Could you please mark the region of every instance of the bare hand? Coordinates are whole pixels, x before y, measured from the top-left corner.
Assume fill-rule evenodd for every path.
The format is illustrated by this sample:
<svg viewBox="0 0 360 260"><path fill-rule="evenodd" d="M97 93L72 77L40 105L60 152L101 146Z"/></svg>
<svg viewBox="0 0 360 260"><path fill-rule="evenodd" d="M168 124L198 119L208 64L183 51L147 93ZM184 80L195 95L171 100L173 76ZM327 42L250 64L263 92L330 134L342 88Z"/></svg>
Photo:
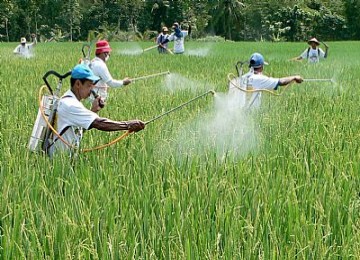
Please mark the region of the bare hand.
<svg viewBox="0 0 360 260"><path fill-rule="evenodd" d="M123 79L123 85L127 85L131 83L132 82L130 78L127 77Z"/></svg>
<svg viewBox="0 0 360 260"><path fill-rule="evenodd" d="M92 103L91 111L95 112L96 113L102 109L105 105L105 101L101 99L101 97L99 96L97 97L96 97Z"/></svg>
<svg viewBox="0 0 360 260"><path fill-rule="evenodd" d="M298 83L302 83L303 82L303 78L302 77L297 75L297 76L294 77L295 82Z"/></svg>
<svg viewBox="0 0 360 260"><path fill-rule="evenodd" d="M127 122L128 126L128 130L131 132L137 132L143 130L145 127L145 123L143 121L137 120L131 120Z"/></svg>

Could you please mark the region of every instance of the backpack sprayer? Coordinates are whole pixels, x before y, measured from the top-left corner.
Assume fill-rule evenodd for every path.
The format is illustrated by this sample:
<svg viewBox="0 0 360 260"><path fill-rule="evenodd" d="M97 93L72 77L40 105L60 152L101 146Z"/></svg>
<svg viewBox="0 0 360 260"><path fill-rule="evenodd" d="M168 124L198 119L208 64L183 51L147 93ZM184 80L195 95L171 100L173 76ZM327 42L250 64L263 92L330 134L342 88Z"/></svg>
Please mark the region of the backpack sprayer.
<svg viewBox="0 0 360 260"><path fill-rule="evenodd" d="M91 61L90 59L91 55L91 47L90 43L84 43L82 47L82 49L83 59L82 57L79 61L80 64L84 64L90 67ZM87 48L87 52L86 50Z"/></svg>
<svg viewBox="0 0 360 260"><path fill-rule="evenodd" d="M62 75L52 70L47 72L43 77L43 79L50 94L46 94L41 96L41 102L32 132L29 142L28 147L30 151L37 152L43 151L43 152L47 153L49 147L53 141L52 129L48 125L54 126L56 121L56 113L60 97L60 93L62 85L62 80L66 78L71 75L71 70L63 75ZM59 80L55 92L51 87L47 79L50 75L56 76ZM45 86L42 87L45 88Z"/></svg>

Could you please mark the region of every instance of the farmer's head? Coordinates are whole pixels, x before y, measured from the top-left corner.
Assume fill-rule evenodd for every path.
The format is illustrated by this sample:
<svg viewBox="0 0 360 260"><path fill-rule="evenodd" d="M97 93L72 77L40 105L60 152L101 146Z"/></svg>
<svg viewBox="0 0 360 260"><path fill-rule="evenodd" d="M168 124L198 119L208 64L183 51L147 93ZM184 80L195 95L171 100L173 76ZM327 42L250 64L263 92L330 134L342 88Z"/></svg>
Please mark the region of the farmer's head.
<svg viewBox="0 0 360 260"><path fill-rule="evenodd" d="M268 63L264 61L264 57L259 53L253 53L250 58L249 63L249 67L254 68L254 70L262 70L264 65L268 65Z"/></svg>
<svg viewBox="0 0 360 260"><path fill-rule="evenodd" d="M317 49L315 48L320 45L320 43L315 37L311 39L308 41L308 43L313 49Z"/></svg>
<svg viewBox="0 0 360 260"><path fill-rule="evenodd" d="M169 31L167 27L163 27L162 30L162 31L164 34L168 34Z"/></svg>
<svg viewBox="0 0 360 260"><path fill-rule="evenodd" d="M25 37L21 37L20 44L21 42L21 45L25 46L26 42L26 38Z"/></svg>
<svg viewBox="0 0 360 260"><path fill-rule="evenodd" d="M95 52L96 56L100 58L104 61L106 62L109 59L111 50L109 43L105 40L101 40L96 43L96 48Z"/></svg>
<svg viewBox="0 0 360 260"><path fill-rule="evenodd" d="M176 30L174 29L179 29L180 26L178 22L174 22L172 28L172 29Z"/></svg>
<svg viewBox="0 0 360 260"><path fill-rule="evenodd" d="M88 66L84 64L77 64L73 69L71 73L71 78L70 80L72 93L73 92L80 100L89 97L91 93L91 91L95 86L95 84L101 79L97 76L96 76Z"/></svg>

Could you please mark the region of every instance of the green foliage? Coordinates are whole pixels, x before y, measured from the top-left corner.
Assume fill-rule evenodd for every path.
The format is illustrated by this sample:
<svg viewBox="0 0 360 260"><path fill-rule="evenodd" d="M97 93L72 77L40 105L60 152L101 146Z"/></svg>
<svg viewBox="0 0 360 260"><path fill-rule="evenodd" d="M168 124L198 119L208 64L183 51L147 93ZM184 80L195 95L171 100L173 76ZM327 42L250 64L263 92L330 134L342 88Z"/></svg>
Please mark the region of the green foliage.
<svg viewBox="0 0 360 260"><path fill-rule="evenodd" d="M302 40L310 35L318 35L327 40L354 39L359 37L358 0L312 0L304 1L294 0L276 1L260 0L255 2L248 0L204 1L206 0L194 1L190 0L170 1L156 0L152 1L134 0L112 0L98 1L68 0L64 1L54 0L43 1L39 0L1 0L0 5L0 41L18 41L19 37L28 36L34 31L41 39L48 40L53 37L54 31L61 31L64 40L77 41L85 40L89 31L115 31L110 35L133 35L116 37L114 39L134 40L141 39L140 35L147 31L160 31L161 27L166 26L170 27L175 21L192 26L193 30L192 38L204 37L209 34L222 36L228 40L253 40L294 41Z"/></svg>
<svg viewBox="0 0 360 260"><path fill-rule="evenodd" d="M28 152L27 144L38 109L37 97L44 73L51 69L63 73L73 67L81 56L81 43L39 43L36 47L36 56L29 60L13 57L14 43L1 43L0 58L5 65L0 72L0 187L0 259L247 259L360 259L360 235L359 227L360 211L359 186L360 156L359 121L360 83L360 55L357 42L330 42L331 54L327 60L315 65L287 60L305 49L306 43L221 42L207 45L202 42L186 42L186 53L182 55L159 55L155 50L136 55L120 55L121 51L137 47L144 48L151 46L152 42L128 43L110 43L113 50L108 66L114 78L133 77L169 70L180 77L177 83L185 83L188 88L175 90L164 78L155 78L134 83L121 89L112 89L106 106L99 115L118 120L137 118L147 120L190 99L208 89L213 89L218 93L216 97L209 96L146 126L144 130L106 149L81 155L73 168L66 156L59 156L53 160ZM220 128L229 130L227 124L210 125L211 113L218 98L226 93L228 85L226 74L235 72L234 63L239 60L246 60L255 51L260 51L271 65L265 67L265 73L276 77L297 74L307 78L334 78L336 83L307 82L291 86L279 97L262 95L262 109L251 114L257 126L258 149L241 155L218 153L212 142L206 147L199 147L200 141L208 137L204 135L192 138L199 126L205 127L212 133ZM120 134L90 130L85 133L82 144L84 148L108 142ZM211 48L206 57L187 55L193 50L207 47ZM238 149L242 149L248 140L242 140ZM63 92L70 86L65 79ZM247 122L241 121L236 127L244 126ZM226 132L218 132L220 137L224 137Z"/></svg>

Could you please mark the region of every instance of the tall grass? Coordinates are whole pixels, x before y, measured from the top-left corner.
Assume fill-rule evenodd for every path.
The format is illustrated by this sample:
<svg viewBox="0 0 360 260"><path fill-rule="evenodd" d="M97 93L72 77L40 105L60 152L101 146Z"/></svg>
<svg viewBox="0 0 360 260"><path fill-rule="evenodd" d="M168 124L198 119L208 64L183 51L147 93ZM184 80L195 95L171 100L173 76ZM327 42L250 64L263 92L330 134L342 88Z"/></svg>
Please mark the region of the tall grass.
<svg viewBox="0 0 360 260"><path fill-rule="evenodd" d="M80 60L81 43L37 44L35 57L27 60L14 57L11 52L16 44L1 44L0 97L1 192L0 201L0 254L2 259L26 258L33 259L49 258L142 259L223 259L359 258L360 239L359 226L359 115L360 55L357 49L358 42L331 42L329 59L316 65L286 61L302 52L307 44L293 43L213 43L207 56L172 55L157 55L156 50L137 55L121 55L114 51L108 64L114 78L134 77L168 70L196 83L189 89L166 91L164 78L157 78L137 82L122 89L111 90L107 106L99 115L121 120L137 118L147 120L202 93L204 89L215 89L218 93L227 91L227 73L235 71L234 64L239 60L246 60L252 52L260 51L271 64L264 69L266 74L276 76L299 74L307 78L334 78L337 83L306 83L290 86L281 97L264 96L261 110L252 115L259 129L257 134L258 148L240 156L229 155L219 158L215 149L179 154L173 149L161 149L176 145L180 136L179 130L202 117L206 118L214 103L210 96L200 100L147 126L145 130L132 135L110 148L81 155L73 168L65 155L51 161L43 156L30 153L27 149L27 144L37 112L37 93L45 72L52 69L64 74ZM120 134L92 130L86 133L82 146L88 147L107 142ZM130 48L132 43L112 43L113 50ZM203 43L187 42L186 48L190 50L204 47ZM152 43L140 43L142 48L149 47ZM66 81L63 91L69 87ZM206 127L207 121L200 122Z"/></svg>

